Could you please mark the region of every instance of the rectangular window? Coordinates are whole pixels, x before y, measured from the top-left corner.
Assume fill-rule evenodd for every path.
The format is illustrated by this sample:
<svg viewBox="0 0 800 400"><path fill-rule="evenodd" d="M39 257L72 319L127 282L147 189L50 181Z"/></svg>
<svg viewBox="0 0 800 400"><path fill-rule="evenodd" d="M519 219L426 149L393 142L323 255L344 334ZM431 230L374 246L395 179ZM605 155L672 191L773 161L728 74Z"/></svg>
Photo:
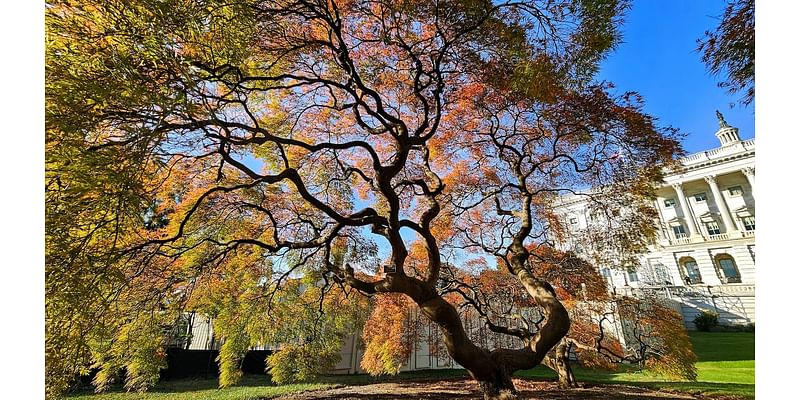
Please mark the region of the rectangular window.
<svg viewBox="0 0 800 400"><path fill-rule="evenodd" d="M743 190L741 186L733 186L728 188L729 194L732 196L740 196L743 194Z"/></svg>
<svg viewBox="0 0 800 400"><path fill-rule="evenodd" d="M638 282L639 280L638 275L635 269L631 268L632 269L628 269L627 274L628 272L628 278L629 282Z"/></svg>
<svg viewBox="0 0 800 400"><path fill-rule="evenodd" d="M709 235L718 235L721 233L720 230L718 223L716 221L712 221L710 222L706 222L705 225Z"/></svg>
<svg viewBox="0 0 800 400"><path fill-rule="evenodd" d="M569 222L571 223L569 224L573 224L573 225L578 223L578 219L576 218L570 218Z"/></svg>
<svg viewBox="0 0 800 400"><path fill-rule="evenodd" d="M669 198L664 200L664 206L667 208L671 208L675 206L675 199L671 198Z"/></svg>
<svg viewBox="0 0 800 400"><path fill-rule="evenodd" d="M744 217L742 220L746 231L754 231L755 229L755 218L752 216L747 216L749 217Z"/></svg>
<svg viewBox="0 0 800 400"><path fill-rule="evenodd" d="M705 202L707 199L706 193L705 192L701 192L693 195L695 202Z"/></svg>
<svg viewBox="0 0 800 400"><path fill-rule="evenodd" d="M601 274L606 278L611 278L611 274L609 269L608 268L604 268L601 270Z"/></svg>
<svg viewBox="0 0 800 400"><path fill-rule="evenodd" d="M687 237L686 233L684 229L683 225L674 225L676 226L672 226L673 232L674 233L676 238L683 238Z"/></svg>

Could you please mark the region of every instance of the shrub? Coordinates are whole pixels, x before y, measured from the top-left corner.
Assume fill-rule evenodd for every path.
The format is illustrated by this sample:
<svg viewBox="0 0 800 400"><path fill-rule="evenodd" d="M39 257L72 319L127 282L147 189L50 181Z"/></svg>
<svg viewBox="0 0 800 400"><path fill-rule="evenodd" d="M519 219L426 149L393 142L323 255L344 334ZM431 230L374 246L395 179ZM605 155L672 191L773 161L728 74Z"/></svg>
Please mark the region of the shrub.
<svg viewBox="0 0 800 400"><path fill-rule="evenodd" d="M700 314L695 317L693 321L697 330L707 332L717 326L719 322L719 313L710 311L704 309Z"/></svg>

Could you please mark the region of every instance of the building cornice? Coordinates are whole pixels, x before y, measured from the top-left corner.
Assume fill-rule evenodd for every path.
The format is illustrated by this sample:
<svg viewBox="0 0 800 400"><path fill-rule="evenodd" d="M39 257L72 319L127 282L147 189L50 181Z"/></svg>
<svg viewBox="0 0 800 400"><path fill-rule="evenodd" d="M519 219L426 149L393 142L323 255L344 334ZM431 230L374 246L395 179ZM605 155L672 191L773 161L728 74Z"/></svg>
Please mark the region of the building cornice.
<svg viewBox="0 0 800 400"><path fill-rule="evenodd" d="M725 146L688 155L677 160L682 165L677 169L664 168L665 175L672 175L705 168L739 159L755 157L755 138L742 141L736 142Z"/></svg>
<svg viewBox="0 0 800 400"><path fill-rule="evenodd" d="M676 160L681 165L673 169L666 167L662 170L665 178L665 182L656 186L663 188L679 183L679 180L688 173L697 171L739 160L755 158L755 138L741 141L737 141L721 147L691 154ZM568 196L560 196L555 203L555 207L566 207L586 202L591 195L601 194L600 190L596 189L591 189L585 192L572 194Z"/></svg>

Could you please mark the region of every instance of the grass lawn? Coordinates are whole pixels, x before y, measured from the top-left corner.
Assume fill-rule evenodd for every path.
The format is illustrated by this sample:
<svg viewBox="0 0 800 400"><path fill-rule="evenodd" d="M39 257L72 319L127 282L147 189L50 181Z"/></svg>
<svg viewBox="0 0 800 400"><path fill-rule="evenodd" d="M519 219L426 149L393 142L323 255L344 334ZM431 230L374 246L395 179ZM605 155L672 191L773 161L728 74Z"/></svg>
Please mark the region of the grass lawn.
<svg viewBox="0 0 800 400"><path fill-rule="evenodd" d="M186 379L171 381L162 381L156 387L145 393L129 393L118 387L108 393L94 394L88 389L69 396L70 400L182 400L186 399L211 400L252 400L293 393L331 388L337 385L326 383L310 383L276 386L271 384L267 376L253 375L245 375L238 386L225 389L217 389L218 382L217 378L209 379Z"/></svg>
<svg viewBox="0 0 800 400"><path fill-rule="evenodd" d="M735 395L750 399L755 396L755 333L718 333L690 332L693 348L700 360L696 365L698 370L698 382L673 381L628 367L615 372L588 370L579 368L575 370L576 378L581 382L626 384L673 391L701 394ZM217 379L179 380L162 382L146 394L128 393L119 388L112 392L99 395L86 391L73 394L68 398L76 400L175 400L187 398L205 400L238 400L255 399L312 390L318 390L343 385L358 385L390 381L467 377L465 370L434 370L402 373L394 377L371 377L367 375L335 375L322 377L313 383L278 386L271 385L266 376L246 375L239 386L226 389L217 389ZM556 379L556 374L545 367L538 367L531 370L518 372L515 376L535 378Z"/></svg>
<svg viewBox="0 0 800 400"><path fill-rule="evenodd" d="M628 384L653 388L701 394L720 394L741 396L747 398L755 398L755 333L703 332L689 332L693 348L699 360L696 364L698 375L696 382L678 381L671 381L662 377L629 368L614 372L588 370L577 368L575 374L578 381L588 382ZM531 370L519 372L518 376L546 378L557 378L556 373L546 368L537 367Z"/></svg>
<svg viewBox="0 0 800 400"><path fill-rule="evenodd" d="M187 399L210 400L253 400L313 390L319 390L337 387L345 385L362 385L375 383L408 380L435 379L444 379L454 377L467 377L467 373L460 369L438 370L406 372L390 377L374 377L367 375L329 375L318 378L316 382L287 385L272 385L267 375L245 375L239 385L224 389L218 389L218 378L200 379L185 379L159 382L156 387L145 393L128 393L120 386L115 387L112 391L100 394L93 393L90 388L85 388L67 396L71 400L182 400Z"/></svg>

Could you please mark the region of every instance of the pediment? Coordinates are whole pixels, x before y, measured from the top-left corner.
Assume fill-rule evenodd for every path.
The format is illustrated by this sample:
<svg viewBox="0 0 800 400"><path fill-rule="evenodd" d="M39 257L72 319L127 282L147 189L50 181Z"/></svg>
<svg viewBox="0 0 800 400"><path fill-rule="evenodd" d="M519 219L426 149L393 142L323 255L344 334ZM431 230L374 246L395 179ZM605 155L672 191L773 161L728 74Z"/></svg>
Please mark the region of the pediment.
<svg viewBox="0 0 800 400"><path fill-rule="evenodd" d="M701 221L705 223L710 222L715 222L716 220L714 216L715 215L710 212L706 211L706 212L702 214L698 217Z"/></svg>

